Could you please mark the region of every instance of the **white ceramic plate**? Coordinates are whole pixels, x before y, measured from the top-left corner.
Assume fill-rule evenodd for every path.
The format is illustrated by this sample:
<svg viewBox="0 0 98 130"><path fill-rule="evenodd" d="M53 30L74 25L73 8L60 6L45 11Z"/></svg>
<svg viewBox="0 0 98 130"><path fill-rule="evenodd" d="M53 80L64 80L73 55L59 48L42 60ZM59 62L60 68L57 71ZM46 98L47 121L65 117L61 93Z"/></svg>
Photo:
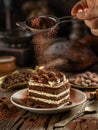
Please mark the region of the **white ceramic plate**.
<svg viewBox="0 0 98 130"><path fill-rule="evenodd" d="M53 108L37 108L29 107L22 105L22 100L20 99L24 99L24 95L26 94L27 90L28 89L23 89L16 92L12 95L10 99L12 103L18 107L19 107L26 110L36 113L43 114L49 114L63 112L67 110L73 109L72 108L77 106L81 104L86 101L87 97L86 98L86 94L81 91L77 89L71 88L70 101L73 103L69 105L65 105L61 107Z"/></svg>

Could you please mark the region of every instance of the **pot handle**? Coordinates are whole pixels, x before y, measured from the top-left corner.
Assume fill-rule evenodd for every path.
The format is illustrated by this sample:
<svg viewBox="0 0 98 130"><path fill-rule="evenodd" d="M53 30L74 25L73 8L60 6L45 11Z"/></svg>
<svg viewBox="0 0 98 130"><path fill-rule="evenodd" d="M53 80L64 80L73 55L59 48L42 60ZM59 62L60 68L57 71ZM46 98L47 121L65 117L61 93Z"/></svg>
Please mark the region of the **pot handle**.
<svg viewBox="0 0 98 130"><path fill-rule="evenodd" d="M27 28L25 22L25 21L21 22L16 22L16 24L17 26L22 28L24 30L28 29Z"/></svg>

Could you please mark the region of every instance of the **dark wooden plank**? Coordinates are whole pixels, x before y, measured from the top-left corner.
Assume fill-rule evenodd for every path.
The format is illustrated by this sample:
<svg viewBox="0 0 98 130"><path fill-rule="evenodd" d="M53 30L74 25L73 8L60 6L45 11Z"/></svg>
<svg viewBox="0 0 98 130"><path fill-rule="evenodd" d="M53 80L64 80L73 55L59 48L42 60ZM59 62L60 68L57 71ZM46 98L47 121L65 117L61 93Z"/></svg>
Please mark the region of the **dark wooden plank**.
<svg viewBox="0 0 98 130"><path fill-rule="evenodd" d="M96 130L98 130L98 115L97 113L96 125Z"/></svg>
<svg viewBox="0 0 98 130"><path fill-rule="evenodd" d="M78 111L80 107L76 107L70 111L62 112L64 113L53 114L47 115L49 114L43 115L45 114L38 114L26 111L15 106L11 103L9 99L12 93L16 92L14 91L8 91L2 90L4 91L0 91L0 98L1 102L0 109L0 130L54 130L53 128L54 124L73 115ZM54 129L57 130L97 130L98 128L98 113L96 114L88 115L81 117L76 120L73 121L66 126L62 128ZM86 126L87 128L89 124L89 129L86 129ZM90 127L91 125L95 127ZM80 119L84 118L83 119L83 120ZM92 128L94 129L91 129Z"/></svg>
<svg viewBox="0 0 98 130"><path fill-rule="evenodd" d="M45 114L47 115L42 114L44 115L39 115L39 118L33 122L32 127L33 125L32 129L37 130L45 130L46 129L46 125L49 117L49 115Z"/></svg>
<svg viewBox="0 0 98 130"><path fill-rule="evenodd" d="M56 114L51 116L49 121L47 125L47 130L53 130L53 128L54 124L61 120L61 114Z"/></svg>
<svg viewBox="0 0 98 130"><path fill-rule="evenodd" d="M38 120L36 119L40 116L39 115L34 113L28 112L25 116L21 117L24 119L25 119L25 120L21 126L20 129L21 130L31 129L32 127L32 123L36 120Z"/></svg>
<svg viewBox="0 0 98 130"><path fill-rule="evenodd" d="M6 124L8 123L8 119L3 120L3 122L4 123L0 124L0 130L5 130L6 128Z"/></svg>
<svg viewBox="0 0 98 130"><path fill-rule="evenodd" d="M18 130L23 123L24 121L24 119L20 119L10 130Z"/></svg>
<svg viewBox="0 0 98 130"><path fill-rule="evenodd" d="M15 118L11 117L10 116L9 121L6 125L6 128L12 129L16 124L19 124L17 123L21 121L20 120L24 121L25 120L20 117L26 113L26 111L22 111L18 113L17 116L13 117Z"/></svg>

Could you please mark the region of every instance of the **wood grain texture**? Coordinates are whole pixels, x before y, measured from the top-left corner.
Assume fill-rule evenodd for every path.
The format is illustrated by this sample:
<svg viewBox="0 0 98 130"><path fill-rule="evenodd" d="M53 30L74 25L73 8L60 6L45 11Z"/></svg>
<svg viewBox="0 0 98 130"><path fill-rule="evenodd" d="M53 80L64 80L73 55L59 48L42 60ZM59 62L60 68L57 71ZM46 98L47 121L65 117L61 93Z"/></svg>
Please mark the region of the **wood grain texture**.
<svg viewBox="0 0 98 130"><path fill-rule="evenodd" d="M87 115L81 117L76 120L74 120L66 126L62 128L57 128L55 129L53 128L54 124L73 115L79 110L80 106L75 108L72 110L61 113L55 114L37 114L26 111L15 106L11 103L9 99L10 99L11 94L15 92L13 91L7 91L1 90L0 93L0 130L97 130L98 128L98 113Z"/></svg>

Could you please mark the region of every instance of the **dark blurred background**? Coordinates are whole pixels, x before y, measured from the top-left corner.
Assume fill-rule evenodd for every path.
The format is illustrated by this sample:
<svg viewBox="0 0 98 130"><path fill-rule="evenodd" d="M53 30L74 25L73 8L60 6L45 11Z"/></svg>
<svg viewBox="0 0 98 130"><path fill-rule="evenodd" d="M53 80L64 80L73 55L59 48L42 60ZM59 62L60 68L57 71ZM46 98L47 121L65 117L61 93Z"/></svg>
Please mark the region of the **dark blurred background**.
<svg viewBox="0 0 98 130"><path fill-rule="evenodd" d="M71 15L70 13L73 6L78 0L59 0L61 1L57 0L0 0L0 30L8 28L12 27L11 28L17 27L16 26L16 22L18 21L22 21L26 19L27 17L39 15L44 14L55 15L59 17L62 16ZM5 24L9 24L10 27L7 27L9 26ZM6 22L11 22L9 23Z"/></svg>
<svg viewBox="0 0 98 130"><path fill-rule="evenodd" d="M54 15L58 17L66 16L70 16L71 14L71 10L75 3L79 1L77 0L0 0L0 56L5 55L12 55L16 57L16 64L21 67L29 66L29 65L33 67L36 65L36 59L34 49L34 45L32 41L33 37L34 37L33 33L29 30L17 30L16 22L23 21L27 19L28 18L45 14L46 15ZM82 22L78 22L72 23L70 22L59 25L58 35L59 39L62 38L64 39L64 47L67 39L72 41L72 40L76 43L78 43L74 40L80 40L85 36L91 36L91 34L89 30L83 21ZM98 39L96 40L95 38L95 41L90 38L90 41L88 37L86 39L82 40L82 44L88 44L88 42L94 43L94 42L98 41ZM74 63L78 65L79 64L75 63L79 61L79 57L76 62ZM62 44L58 44L61 46L59 47L62 48ZM72 61L70 60L69 60L71 64L72 66ZM76 55L78 55L78 48L77 51ZM63 55L66 60L65 54L63 54ZM81 45L79 45L79 48L81 48ZM69 59L72 59L71 54L70 56L71 58ZM76 47L72 47L72 49L74 48ZM81 56L82 58L82 54L81 52ZM62 49L60 49L61 52ZM66 46L65 49L66 51ZM89 55L88 56L90 59Z"/></svg>
<svg viewBox="0 0 98 130"><path fill-rule="evenodd" d="M45 14L48 15L54 15L58 17L64 16L71 15L70 13L73 6L77 1L78 0L0 0L0 56L5 55L12 55L16 57L16 62L18 66L23 66L21 67L27 66L30 64L31 66L31 62L33 62L29 60L32 59L34 60L34 57L33 44L31 46L31 34L33 39L33 34L23 31L22 32L18 30L17 32L17 29L16 22L23 21L30 17L32 17ZM62 27L61 25L61 30L59 34L62 35L62 33L65 37L69 36L70 30L71 30L71 26L69 25L67 26L63 25Z"/></svg>

